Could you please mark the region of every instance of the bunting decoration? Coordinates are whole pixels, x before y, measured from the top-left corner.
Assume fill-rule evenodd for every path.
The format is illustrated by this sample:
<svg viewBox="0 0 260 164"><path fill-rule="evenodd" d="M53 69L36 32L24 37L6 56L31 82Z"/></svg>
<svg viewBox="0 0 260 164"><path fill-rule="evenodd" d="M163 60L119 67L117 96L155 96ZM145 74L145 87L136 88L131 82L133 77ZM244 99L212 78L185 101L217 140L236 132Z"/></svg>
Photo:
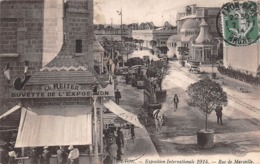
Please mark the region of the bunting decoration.
<svg viewBox="0 0 260 164"><path fill-rule="evenodd" d="M4 70L4 74L8 81L9 83L10 79L10 63L10 62L6 64L8 65L6 65Z"/></svg>

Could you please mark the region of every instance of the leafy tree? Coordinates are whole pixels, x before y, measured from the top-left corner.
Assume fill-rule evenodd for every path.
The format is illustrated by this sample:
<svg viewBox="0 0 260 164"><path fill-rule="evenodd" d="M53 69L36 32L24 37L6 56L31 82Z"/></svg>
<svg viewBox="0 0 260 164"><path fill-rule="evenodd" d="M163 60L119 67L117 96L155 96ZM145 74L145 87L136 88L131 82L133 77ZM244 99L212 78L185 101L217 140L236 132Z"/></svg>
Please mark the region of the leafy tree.
<svg viewBox="0 0 260 164"><path fill-rule="evenodd" d="M129 37L128 40L128 42L133 42L133 38L131 37Z"/></svg>
<svg viewBox="0 0 260 164"><path fill-rule="evenodd" d="M127 63L125 64L129 67L131 67L135 65L143 65L143 60L142 59L138 57L136 57L128 59Z"/></svg>
<svg viewBox="0 0 260 164"><path fill-rule="evenodd" d="M157 44L158 43L154 40L150 40L152 41L149 41L149 43L151 47L155 47Z"/></svg>
<svg viewBox="0 0 260 164"><path fill-rule="evenodd" d="M138 42L140 45L141 48L144 42L144 40L140 39L142 40L138 40Z"/></svg>
<svg viewBox="0 0 260 164"><path fill-rule="evenodd" d="M149 69L149 76L151 77L155 77L157 78L157 82L160 88L160 91L162 91L162 82L163 80L169 72L169 66L164 64L164 61L155 61L149 66L148 71Z"/></svg>
<svg viewBox="0 0 260 164"><path fill-rule="evenodd" d="M184 60L185 56L189 55L189 48L187 47L178 47L178 50L181 56L182 65L183 64L184 64ZM184 66L185 65L183 65L183 66Z"/></svg>
<svg viewBox="0 0 260 164"><path fill-rule="evenodd" d="M133 41L135 45L135 48L137 43L138 43L138 39L134 39Z"/></svg>
<svg viewBox="0 0 260 164"><path fill-rule="evenodd" d="M228 101L226 92L224 92L221 86L217 83L208 78L206 78L192 84L188 86L187 92L190 99L193 104L194 105L204 114L206 119L205 124L205 129L207 132L208 128L208 115L211 114L212 111L216 109L217 106L226 106Z"/></svg>

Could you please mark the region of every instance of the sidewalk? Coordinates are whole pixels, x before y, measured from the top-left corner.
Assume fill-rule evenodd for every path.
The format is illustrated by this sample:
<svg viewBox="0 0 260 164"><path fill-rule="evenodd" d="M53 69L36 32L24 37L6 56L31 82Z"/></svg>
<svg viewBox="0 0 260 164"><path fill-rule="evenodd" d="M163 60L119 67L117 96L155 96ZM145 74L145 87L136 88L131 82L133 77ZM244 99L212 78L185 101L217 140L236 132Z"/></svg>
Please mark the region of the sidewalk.
<svg viewBox="0 0 260 164"><path fill-rule="evenodd" d="M125 161L126 160L140 161L144 162L147 159L151 158L151 157L159 159L159 156L155 147L146 129L136 128L135 129L135 138L134 142L130 139L126 140L127 145L125 145L125 151L123 156L122 157L124 163ZM127 85L125 84L125 80L120 76L118 76L118 85L117 87L121 93L122 99L121 97L119 105L126 110L133 113L137 115L139 111L139 107L144 104L143 103L143 91L142 89L138 89L135 87L130 86L132 85Z"/></svg>

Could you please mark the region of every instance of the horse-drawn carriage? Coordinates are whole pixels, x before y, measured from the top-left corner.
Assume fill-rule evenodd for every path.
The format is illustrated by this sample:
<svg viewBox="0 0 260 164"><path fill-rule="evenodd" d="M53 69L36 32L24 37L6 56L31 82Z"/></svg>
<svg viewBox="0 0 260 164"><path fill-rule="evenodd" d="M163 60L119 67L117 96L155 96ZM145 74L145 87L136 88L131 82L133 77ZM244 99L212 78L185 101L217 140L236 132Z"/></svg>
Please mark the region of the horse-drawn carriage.
<svg viewBox="0 0 260 164"><path fill-rule="evenodd" d="M161 111L161 108L152 108L148 106L149 107L140 106L139 111L138 117L141 122L147 126L149 125L153 125L155 124L157 128L159 126L160 127L164 125L165 125L166 121L166 117L164 115Z"/></svg>

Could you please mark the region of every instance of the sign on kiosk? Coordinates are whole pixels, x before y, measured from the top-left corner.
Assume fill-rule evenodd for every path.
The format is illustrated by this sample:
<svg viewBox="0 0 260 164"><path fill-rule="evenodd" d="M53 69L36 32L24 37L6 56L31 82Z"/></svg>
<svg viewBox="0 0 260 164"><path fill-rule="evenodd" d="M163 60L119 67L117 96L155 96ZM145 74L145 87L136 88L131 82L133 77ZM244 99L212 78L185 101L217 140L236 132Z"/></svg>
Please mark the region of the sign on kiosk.
<svg viewBox="0 0 260 164"><path fill-rule="evenodd" d="M42 90L38 91L15 91L10 93L10 97L13 98L53 98L72 97L92 97L93 95L93 91L91 90L85 90L81 89L81 86L76 84L59 83L56 83L52 84L46 85L42 87ZM112 90L98 90L96 95L94 96L101 96L99 97L106 96L112 96L114 95L114 91Z"/></svg>

